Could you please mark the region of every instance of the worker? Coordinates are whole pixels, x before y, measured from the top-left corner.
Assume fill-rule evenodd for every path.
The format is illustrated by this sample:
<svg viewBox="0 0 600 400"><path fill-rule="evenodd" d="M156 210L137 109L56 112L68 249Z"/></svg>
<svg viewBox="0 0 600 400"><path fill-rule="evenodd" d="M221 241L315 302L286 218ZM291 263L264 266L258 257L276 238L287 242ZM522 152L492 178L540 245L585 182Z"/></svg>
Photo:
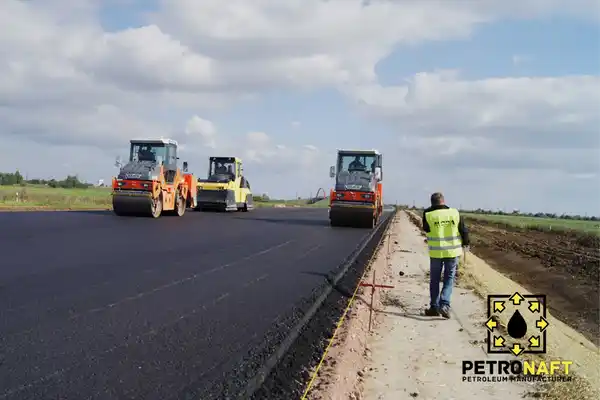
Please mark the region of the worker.
<svg viewBox="0 0 600 400"><path fill-rule="evenodd" d="M365 170L366 167L365 166L361 161L359 156L356 156L354 160L349 165L349 169L350 171L354 170Z"/></svg>
<svg viewBox="0 0 600 400"><path fill-rule="evenodd" d="M215 174L226 174L227 172L227 170L225 166L221 163L217 163L217 165L215 169Z"/></svg>
<svg viewBox="0 0 600 400"><path fill-rule="evenodd" d="M429 250L430 264L430 307L424 313L428 316L437 316L441 315L446 319L450 318L450 306L452 292L459 260L463 250L468 251L469 241L468 232L458 210L447 206L443 194L438 192L431 194L431 206L423 212L423 229L426 233ZM444 283L440 294L440 282Z"/></svg>
<svg viewBox="0 0 600 400"><path fill-rule="evenodd" d="M138 154L138 161L155 161L155 154L151 151L149 147L144 146L139 149Z"/></svg>

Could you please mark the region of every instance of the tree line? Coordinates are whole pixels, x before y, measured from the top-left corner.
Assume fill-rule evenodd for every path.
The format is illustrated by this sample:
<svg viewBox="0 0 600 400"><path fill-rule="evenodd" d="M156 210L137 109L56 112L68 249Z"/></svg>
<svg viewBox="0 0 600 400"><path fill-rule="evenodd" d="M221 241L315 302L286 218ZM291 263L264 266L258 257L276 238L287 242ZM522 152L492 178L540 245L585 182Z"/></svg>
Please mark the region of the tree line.
<svg viewBox="0 0 600 400"><path fill-rule="evenodd" d="M464 209L458 210L462 213L469 213L485 215L494 215L522 217L542 218L549 219L581 220L584 221L599 221L600 217L596 216L560 214L540 212L534 213L524 213L516 210L511 212L505 212L501 210L488 210L479 208L475 210L468 210ZM407 205L398 205L398 209L409 209L417 211L423 211L423 208L415 207Z"/></svg>
<svg viewBox="0 0 600 400"><path fill-rule="evenodd" d="M48 180L42 179L27 179L18 171L11 173L0 172L0 186L8 186L19 185L23 186L30 185L45 185L49 187L70 189L77 188L84 189L94 185L80 181L78 177L74 175L73 176L69 175L64 179L60 180L52 179Z"/></svg>
<svg viewBox="0 0 600 400"><path fill-rule="evenodd" d="M517 211L508 212L504 212L501 210L497 210L497 211L481 209L480 208L475 210L461 210L461 212L467 213L471 213L491 215L495 215L518 216L539 218L554 219L579 220L590 221L596 221L600 219L599 217L595 216L586 216L565 214L547 213L542 212L532 213L524 213Z"/></svg>

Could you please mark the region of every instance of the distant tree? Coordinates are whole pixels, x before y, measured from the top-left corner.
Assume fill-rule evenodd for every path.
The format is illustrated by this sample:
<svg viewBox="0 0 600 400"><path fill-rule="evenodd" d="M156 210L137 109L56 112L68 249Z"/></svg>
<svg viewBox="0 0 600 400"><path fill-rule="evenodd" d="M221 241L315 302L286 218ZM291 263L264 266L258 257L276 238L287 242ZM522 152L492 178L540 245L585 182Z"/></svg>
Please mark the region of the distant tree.
<svg viewBox="0 0 600 400"><path fill-rule="evenodd" d="M527 213L514 210L510 213L506 213L501 210L493 211L479 208L474 210L461 210L461 212L485 215L503 215L518 216L535 218L558 219L576 220L589 221L596 221L600 220L600 216L583 216L575 214L566 214L564 213L559 215L555 213L544 212L530 213L532 212Z"/></svg>
<svg viewBox="0 0 600 400"><path fill-rule="evenodd" d="M18 170L16 172L12 173L0 173L0 185L18 185L22 183L23 183L24 179L23 177Z"/></svg>
<svg viewBox="0 0 600 400"><path fill-rule="evenodd" d="M76 175L68 175L65 179L58 181L55 179L48 180L38 179L25 180L22 174L18 170L13 173L4 173L0 172L0 185L5 186L19 185L24 186L28 184L37 185L43 184L55 188L87 188L94 185L80 181Z"/></svg>

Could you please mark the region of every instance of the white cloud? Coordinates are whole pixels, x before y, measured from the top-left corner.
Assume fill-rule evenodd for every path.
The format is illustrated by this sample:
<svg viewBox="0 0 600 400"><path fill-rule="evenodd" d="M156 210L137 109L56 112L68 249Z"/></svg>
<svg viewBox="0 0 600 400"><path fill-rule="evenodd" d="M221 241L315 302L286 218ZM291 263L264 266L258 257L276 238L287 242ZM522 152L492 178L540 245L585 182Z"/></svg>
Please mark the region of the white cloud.
<svg viewBox="0 0 600 400"><path fill-rule="evenodd" d="M187 123L185 129L186 139L186 143L194 142L199 138L205 146L213 149L217 147L217 129L213 122L194 115Z"/></svg>
<svg viewBox="0 0 600 400"><path fill-rule="evenodd" d="M478 157L482 163L499 158L512 159L511 154L520 157L525 154L524 161L533 167L550 163L560 169L574 168L569 164L576 160L591 169L597 168L597 153L600 143L599 135L600 117L600 76L571 76L552 78L494 78L475 81L462 80L456 72L418 73L407 85L391 87L372 85L357 87L350 93L358 104L371 114L386 119L399 133L401 146L418 151L438 160L441 154L457 154L461 156Z"/></svg>
<svg viewBox="0 0 600 400"><path fill-rule="evenodd" d="M277 174L294 172L308 176L323 168L322 162L329 161L324 158L321 158L319 149L313 145L303 145L299 147L292 147L273 143L272 139L264 132L248 132L246 135L246 140L243 146L245 150L245 156L247 160L261 164L275 166L277 167Z"/></svg>
<svg viewBox="0 0 600 400"><path fill-rule="evenodd" d="M156 91L165 89L184 92L210 89L218 84L218 77L215 70L215 61L201 54L194 53L177 39L163 33L157 25L150 25L140 28L130 29L116 33L106 33L95 38L89 44L84 53L77 55L76 63L82 71L94 75L99 82L117 83L122 87L134 90L148 91L152 90Z"/></svg>
<svg viewBox="0 0 600 400"><path fill-rule="evenodd" d="M248 161L279 169L266 169L265 176L281 171L307 177L296 184L316 185L310 174L325 173L334 155L315 142L303 147L301 135L291 140L275 136L270 129L252 124L272 135L258 131L241 138L234 135L245 132L220 132L208 117L238 101L254 101L265 90L334 87L355 101L365 114L387 121L396 132L393 147L385 145L387 166L399 165L385 170L394 190L401 185L390 171L399 177L406 153L418 166L484 168L559 171L564 180L598 173L599 78L595 76L571 76L552 78L493 78L474 81L461 77L457 71L440 71L417 74L404 86L380 87L374 67L400 45L417 45L425 41L467 38L480 25L509 17L528 18L558 14L597 19L597 0L520 0L467 2L462 0L328 0L235 0L227 1L161 0L159 9L149 16L145 26L107 33L99 22L98 9L109 4L98 0L26 2L9 0L0 2L0 21L4 34L0 36L0 140L0 167L8 169L30 150L41 157L30 157L28 169L55 174L63 173L65 163L96 180L112 172L111 160L135 136L172 136L186 146L183 152L203 156L214 150L246 155ZM70 159L86 148L97 157L88 167ZM523 55L515 55L516 65L526 61ZM405 178L417 182L413 172ZM302 125L296 121L291 127L297 129ZM470 190L479 190L474 182Z"/></svg>
<svg viewBox="0 0 600 400"><path fill-rule="evenodd" d="M530 211L537 207L564 212L582 212L585 208L599 213L600 193L590 179L597 179L600 168L600 76L568 76L552 78L493 78L474 81L462 79L456 70L416 74L406 85L391 87L368 85L357 87L348 92L366 114L386 121L398 137L396 145L386 151L386 169L394 171L394 180L388 183L386 190L401 194L400 198L410 202L410 197L401 193L414 193L420 204L426 204L428 191L438 190L447 191L454 201L473 208L483 204L492 209L495 201L506 209L517 204ZM405 178L396 172L406 165L411 165Z"/></svg>
<svg viewBox="0 0 600 400"><path fill-rule="evenodd" d="M202 175L202 169L197 167L204 165L204 160L211 156L234 156L241 157L244 163L244 168L248 178L254 182L258 174L258 182L265 182L264 185L284 179L289 179L316 190L313 186L326 184L327 178L324 172L333 158L333 154L322 154L318 147L313 145L305 145L297 146L278 144L266 133L261 131L249 131L241 139L233 134L219 131L218 127L212 122L198 116L194 116L186 122L185 136L185 142L175 134L174 138L179 139L182 145L181 159L194 160L190 165L191 170ZM206 143L207 137L211 146L202 146L201 143ZM285 190L299 190L296 186ZM315 180L315 176L323 177ZM194 139L194 135L201 140Z"/></svg>
<svg viewBox="0 0 600 400"><path fill-rule="evenodd" d="M231 0L224 6L220 0L161 0L162 7L152 20L166 32L181 39L186 46L219 61L221 74L226 80L248 88L258 85L338 85L376 81L374 66L399 44L415 44L425 41L467 37L479 24L488 23L508 16L527 17L549 15L554 12L590 17L589 10L598 6L596 0L528 0L499 2L491 0L468 2L461 0L372 0L367 2L360 0L291 0L283 2L274 0Z"/></svg>

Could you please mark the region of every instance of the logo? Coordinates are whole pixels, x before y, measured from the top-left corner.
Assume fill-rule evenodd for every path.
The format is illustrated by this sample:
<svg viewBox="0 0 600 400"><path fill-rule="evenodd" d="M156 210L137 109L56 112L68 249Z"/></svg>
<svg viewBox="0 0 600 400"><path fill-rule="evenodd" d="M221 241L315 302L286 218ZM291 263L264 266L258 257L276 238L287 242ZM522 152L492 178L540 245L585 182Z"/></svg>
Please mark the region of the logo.
<svg viewBox="0 0 600 400"><path fill-rule="evenodd" d="M439 226L456 225L456 223L452 218L451 220L447 220L435 221L434 224L435 226Z"/></svg>
<svg viewBox="0 0 600 400"><path fill-rule="evenodd" d="M506 354L511 353L517 356L524 354L546 354L547 329L548 325L546 307L547 302L546 295L521 295L517 292L511 295L489 295L487 301L487 320L485 324L487 331L487 354ZM501 332L499 324L501 314L511 312L506 329L506 333ZM530 323L534 323L535 327L529 327ZM526 342L522 343L524 338Z"/></svg>
<svg viewBox="0 0 600 400"><path fill-rule="evenodd" d="M547 318L547 295L522 295L517 292L511 294L499 294L489 295L487 299L487 318L484 324L487 332L486 349L487 354L503 356L502 360L462 360L462 382L470 382L475 381L484 382L535 381L571 381L570 367L574 362L563 360L553 360L545 361L524 359L529 355L533 356L546 354L549 322Z"/></svg>
<svg viewBox="0 0 600 400"><path fill-rule="evenodd" d="M125 173L126 179L138 179L142 177L142 174L138 173Z"/></svg>

